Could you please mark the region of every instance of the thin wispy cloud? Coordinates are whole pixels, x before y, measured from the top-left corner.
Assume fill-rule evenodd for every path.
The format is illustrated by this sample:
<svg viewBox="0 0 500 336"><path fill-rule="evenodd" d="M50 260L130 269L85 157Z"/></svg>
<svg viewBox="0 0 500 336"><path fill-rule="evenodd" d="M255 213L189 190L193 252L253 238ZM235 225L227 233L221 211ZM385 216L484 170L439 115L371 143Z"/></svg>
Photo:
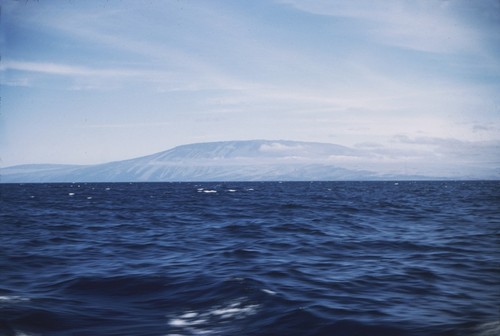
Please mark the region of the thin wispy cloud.
<svg viewBox="0 0 500 336"><path fill-rule="evenodd" d="M144 128L157 127L172 126L172 123L168 122L156 122L152 123L141 123L119 124L93 124L83 125L79 127L85 128L106 129L121 128L119 129L134 128Z"/></svg>
<svg viewBox="0 0 500 336"><path fill-rule="evenodd" d="M11 60L4 60L0 66L1 71L13 70L27 72L33 72L42 73L50 75L72 76L113 77L136 76L145 74L142 72L125 69L111 69L107 68L103 69L98 69L86 67L63 64L36 62L27 62Z"/></svg>
<svg viewBox="0 0 500 336"><path fill-rule="evenodd" d="M478 48L477 37L473 29L460 24L450 15L446 1L403 1L399 0L377 1L355 1L343 0L339 1L317 0L308 1L292 0L282 0L283 3L289 4L298 9L319 15L325 15L350 18L358 20L364 31L374 42L426 52L440 53L469 52L477 52Z"/></svg>

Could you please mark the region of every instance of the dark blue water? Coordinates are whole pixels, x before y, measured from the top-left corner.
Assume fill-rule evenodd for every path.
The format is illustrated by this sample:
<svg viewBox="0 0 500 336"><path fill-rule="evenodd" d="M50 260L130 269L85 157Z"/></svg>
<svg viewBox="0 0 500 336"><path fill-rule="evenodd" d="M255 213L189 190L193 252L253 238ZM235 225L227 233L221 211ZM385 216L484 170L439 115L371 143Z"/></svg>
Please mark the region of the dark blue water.
<svg viewBox="0 0 500 336"><path fill-rule="evenodd" d="M0 286L0 335L356 335L498 335L500 298L500 182L398 182L227 183L49 184L1 185Z"/></svg>

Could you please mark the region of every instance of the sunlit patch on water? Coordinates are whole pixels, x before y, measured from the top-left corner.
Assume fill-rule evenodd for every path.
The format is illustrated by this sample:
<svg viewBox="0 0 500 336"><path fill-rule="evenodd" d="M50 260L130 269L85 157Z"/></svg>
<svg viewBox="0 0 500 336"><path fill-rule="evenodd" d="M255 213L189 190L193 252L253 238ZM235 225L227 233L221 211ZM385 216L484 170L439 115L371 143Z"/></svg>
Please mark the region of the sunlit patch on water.
<svg viewBox="0 0 500 336"><path fill-rule="evenodd" d="M489 322L481 324L474 328L474 332L473 336L496 336L500 335L500 321L492 321L494 322Z"/></svg>
<svg viewBox="0 0 500 336"><path fill-rule="evenodd" d="M176 316L170 317L168 315L168 325L173 328L176 332L168 334L169 336L180 335L208 335L217 333L217 329L223 329L229 324L235 320L240 320L255 314L258 312L259 305L246 302L244 298L227 304L218 306L213 306L207 309L199 311L190 310L183 312Z"/></svg>

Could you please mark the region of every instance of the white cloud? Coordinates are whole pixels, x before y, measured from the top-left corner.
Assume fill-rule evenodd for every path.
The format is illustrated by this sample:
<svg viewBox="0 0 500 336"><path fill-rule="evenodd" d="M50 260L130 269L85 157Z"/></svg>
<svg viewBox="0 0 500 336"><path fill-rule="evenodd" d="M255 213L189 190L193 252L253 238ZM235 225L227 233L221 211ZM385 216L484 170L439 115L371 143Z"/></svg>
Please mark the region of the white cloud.
<svg viewBox="0 0 500 336"><path fill-rule="evenodd" d="M207 54L222 47L230 46L235 52L248 43L233 30L241 31L237 21L227 15L225 16L214 8L203 4L177 3L177 1L141 4L132 1L121 5L118 9L106 11L102 14L90 11L68 15L29 17L26 22L55 30L82 45L93 45L96 49L96 56L102 52L120 55L117 59L137 60L128 64L128 69L103 69L103 75L110 74L144 77L151 83L155 83L155 92L191 91L225 89L243 89L252 84L231 75L208 59ZM90 69L82 67L51 67L47 64L39 70L54 73L81 75L99 75L99 69ZM208 43L205 34L211 34L215 37ZM217 58L231 58L220 51ZM102 63L106 64L106 58Z"/></svg>
<svg viewBox="0 0 500 336"><path fill-rule="evenodd" d="M65 87L70 90L106 90L120 88L128 85L141 84L148 84L156 92L193 91L226 88L233 89L244 84L219 76L199 78L195 81L180 74L162 69L133 67L125 68L102 68L69 64L46 62L34 62L11 60L4 60L0 66L0 70L8 78L3 84L14 86L32 86L34 82L43 82L43 78L39 75L68 77L73 80L73 84ZM14 70L22 75L13 73ZM34 75L38 76L35 81Z"/></svg>
<svg viewBox="0 0 500 336"><path fill-rule="evenodd" d="M5 60L0 67L0 70L4 71L9 70L14 70L28 72L35 72L53 75L72 76L97 76L112 77L121 76L119 77L128 76L137 76L140 72L123 69L99 69L87 67L53 63L35 62L30 62L11 60Z"/></svg>
<svg viewBox="0 0 500 336"><path fill-rule="evenodd" d="M172 126L172 122L157 122L151 123L153 122L149 123L140 123L118 124L98 124L82 125L81 128L90 128L103 129L124 128L130 128L132 129L148 127L157 127Z"/></svg>
<svg viewBox="0 0 500 336"><path fill-rule="evenodd" d="M476 35L474 31L463 25L454 18L439 1L409 1L393 0L377 1L365 0L361 1L341 0L334 1L326 0L314 0L310 1L294 0L280 0L280 2L288 4L300 10L319 15L346 17L358 20L369 36L379 43L426 52L445 53L450 53L467 51L471 52L476 51L478 47Z"/></svg>
<svg viewBox="0 0 500 336"><path fill-rule="evenodd" d="M414 137L410 137L406 135L398 135L393 137L394 143L398 143L411 146L415 148L426 148L435 155L448 158L454 162L460 161L463 162L469 162L497 164L500 163L500 141L466 141L453 138L431 137L426 136Z"/></svg>
<svg viewBox="0 0 500 336"><path fill-rule="evenodd" d="M299 145L287 145L280 143L273 143L269 144L264 144L260 146L259 151L263 152L276 153L281 153L286 152L297 153L297 151L301 151L304 149L303 146Z"/></svg>
<svg viewBox="0 0 500 336"><path fill-rule="evenodd" d="M33 83L33 81L29 78L25 76L4 76L7 78L2 78L1 83L2 81L2 85L8 86L19 87L31 87Z"/></svg>

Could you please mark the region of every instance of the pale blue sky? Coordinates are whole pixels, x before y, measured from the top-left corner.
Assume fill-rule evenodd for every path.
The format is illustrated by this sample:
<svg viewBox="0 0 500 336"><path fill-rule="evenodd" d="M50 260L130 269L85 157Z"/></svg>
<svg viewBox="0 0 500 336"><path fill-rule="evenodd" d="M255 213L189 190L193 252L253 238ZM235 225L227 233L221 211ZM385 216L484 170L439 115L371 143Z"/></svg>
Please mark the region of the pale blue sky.
<svg viewBox="0 0 500 336"><path fill-rule="evenodd" d="M328 0L176 1L6 1L2 3L0 156L2 166L29 163L101 163L149 154L187 143L247 139L285 139L333 143L366 149L367 159L345 165L418 166L431 171L449 163L456 166L465 162L469 167L494 168L500 166L500 2L496 0L416 1Z"/></svg>

